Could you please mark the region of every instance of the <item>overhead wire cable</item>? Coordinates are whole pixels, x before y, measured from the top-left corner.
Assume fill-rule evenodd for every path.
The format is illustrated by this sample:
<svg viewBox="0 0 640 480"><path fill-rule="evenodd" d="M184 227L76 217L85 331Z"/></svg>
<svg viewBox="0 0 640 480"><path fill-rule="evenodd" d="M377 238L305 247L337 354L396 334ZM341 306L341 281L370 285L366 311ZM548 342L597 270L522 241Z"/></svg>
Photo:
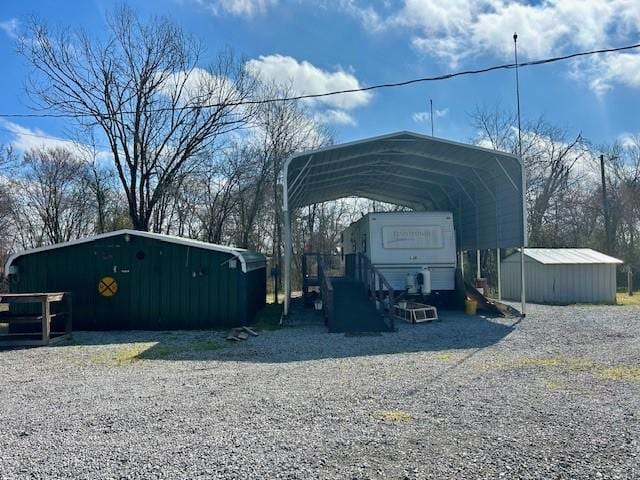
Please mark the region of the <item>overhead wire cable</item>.
<svg viewBox="0 0 640 480"><path fill-rule="evenodd" d="M148 113L157 113L167 111L176 111L250 105L260 105L281 102L289 102L322 98L339 95L369 92L376 90L401 87L419 83L447 80L458 77L482 74L500 70L506 70L516 68L516 63L508 63L476 69L470 69L434 76L417 78L395 82L378 84L369 86L318 93L302 94L292 96L218 103L149 109ZM553 63L581 57L632 50L640 48L640 43L620 47L608 48L579 52L537 60L518 63L518 68L522 68ZM0 114L0 118L88 118L102 117L108 120L113 114L99 112L94 114L46 113ZM135 114L135 111L122 111L117 114Z"/></svg>

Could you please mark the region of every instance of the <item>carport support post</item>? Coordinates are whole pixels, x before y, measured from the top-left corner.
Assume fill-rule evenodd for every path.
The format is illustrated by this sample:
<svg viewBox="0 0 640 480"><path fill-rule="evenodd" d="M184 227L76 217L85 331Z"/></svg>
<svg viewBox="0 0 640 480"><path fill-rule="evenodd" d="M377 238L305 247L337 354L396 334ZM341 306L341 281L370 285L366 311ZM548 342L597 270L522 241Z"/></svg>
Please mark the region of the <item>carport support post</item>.
<svg viewBox="0 0 640 480"><path fill-rule="evenodd" d="M289 211L285 210L284 212L284 237L285 257L284 274L285 286L284 299L284 316L287 317L289 312L291 293L291 264L292 246L291 223ZM287 193L285 190L285 196Z"/></svg>
<svg viewBox="0 0 640 480"><path fill-rule="evenodd" d="M500 248L496 248L497 270L497 297L498 301L502 301L501 290L501 253Z"/></svg>
<svg viewBox="0 0 640 480"><path fill-rule="evenodd" d="M480 251L478 248L476 251L476 279L482 278L481 277L481 265L480 267L481 261L481 256Z"/></svg>
<svg viewBox="0 0 640 480"><path fill-rule="evenodd" d="M525 283L525 261L524 246L522 246L520 251L521 283L521 315L523 318L526 314L526 306Z"/></svg>

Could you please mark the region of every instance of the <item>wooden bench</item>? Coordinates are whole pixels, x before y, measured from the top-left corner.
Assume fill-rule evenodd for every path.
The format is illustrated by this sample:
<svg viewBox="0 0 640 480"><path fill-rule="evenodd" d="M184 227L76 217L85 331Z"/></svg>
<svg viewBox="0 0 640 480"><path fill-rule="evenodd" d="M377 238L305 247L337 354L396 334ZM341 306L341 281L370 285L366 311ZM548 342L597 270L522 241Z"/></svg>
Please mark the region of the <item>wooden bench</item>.
<svg viewBox="0 0 640 480"><path fill-rule="evenodd" d="M399 304L395 304L393 308L393 315L397 318L413 324L436 320L438 320L438 315L436 307L416 302L407 302L405 307Z"/></svg>
<svg viewBox="0 0 640 480"><path fill-rule="evenodd" d="M0 333L0 347L35 346L50 345L70 337L72 330L72 294L67 292L54 292L52 293L0 293L0 303L11 305L40 304L40 312L34 314L10 311L0 311L0 323L8 324L9 332ZM24 325L26 324L40 324L40 328L35 331L18 332L12 331L11 325ZM64 318L64 331L52 331L52 321L59 318ZM53 311L53 304L63 306L65 310Z"/></svg>

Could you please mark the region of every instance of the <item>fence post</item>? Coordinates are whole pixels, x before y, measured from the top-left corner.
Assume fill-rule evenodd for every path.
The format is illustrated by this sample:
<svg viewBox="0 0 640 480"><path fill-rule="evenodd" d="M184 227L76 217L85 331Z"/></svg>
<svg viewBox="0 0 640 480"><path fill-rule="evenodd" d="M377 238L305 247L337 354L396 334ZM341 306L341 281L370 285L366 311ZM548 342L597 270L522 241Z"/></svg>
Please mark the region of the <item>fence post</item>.
<svg viewBox="0 0 640 480"><path fill-rule="evenodd" d="M41 301L42 319L42 333L41 331L42 339L42 344L47 345L50 339L50 327L51 313L49 300L46 294Z"/></svg>
<svg viewBox="0 0 640 480"><path fill-rule="evenodd" d="M633 296L633 276L632 269L633 268L629 267L627 272L628 282L628 296Z"/></svg>

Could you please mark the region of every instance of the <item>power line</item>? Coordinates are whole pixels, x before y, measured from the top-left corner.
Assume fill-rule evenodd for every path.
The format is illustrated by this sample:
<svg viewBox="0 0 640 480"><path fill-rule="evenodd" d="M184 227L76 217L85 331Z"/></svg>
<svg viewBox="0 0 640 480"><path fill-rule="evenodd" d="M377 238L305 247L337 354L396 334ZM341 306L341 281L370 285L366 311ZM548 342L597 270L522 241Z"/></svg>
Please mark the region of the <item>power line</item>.
<svg viewBox="0 0 640 480"><path fill-rule="evenodd" d="M287 97L251 100L245 100L234 102L218 103L177 107L168 107L148 110L149 113L223 107L229 107L249 105L260 105L272 103L296 101L310 99L315 99L346 94L367 92L381 89L401 87L419 83L447 80L458 77L482 74L500 70L512 69L516 67L516 63L508 63L477 69L471 69L429 77L423 77L403 81L379 84L370 86L312 94L304 94ZM640 48L640 43L620 47L606 48L580 52L538 60L518 63L518 68L542 65L587 56L625 51ZM94 114L34 113L32 114L0 114L0 118L82 118L99 116L107 119L113 114L101 113ZM134 114L134 111L123 111L118 114Z"/></svg>

